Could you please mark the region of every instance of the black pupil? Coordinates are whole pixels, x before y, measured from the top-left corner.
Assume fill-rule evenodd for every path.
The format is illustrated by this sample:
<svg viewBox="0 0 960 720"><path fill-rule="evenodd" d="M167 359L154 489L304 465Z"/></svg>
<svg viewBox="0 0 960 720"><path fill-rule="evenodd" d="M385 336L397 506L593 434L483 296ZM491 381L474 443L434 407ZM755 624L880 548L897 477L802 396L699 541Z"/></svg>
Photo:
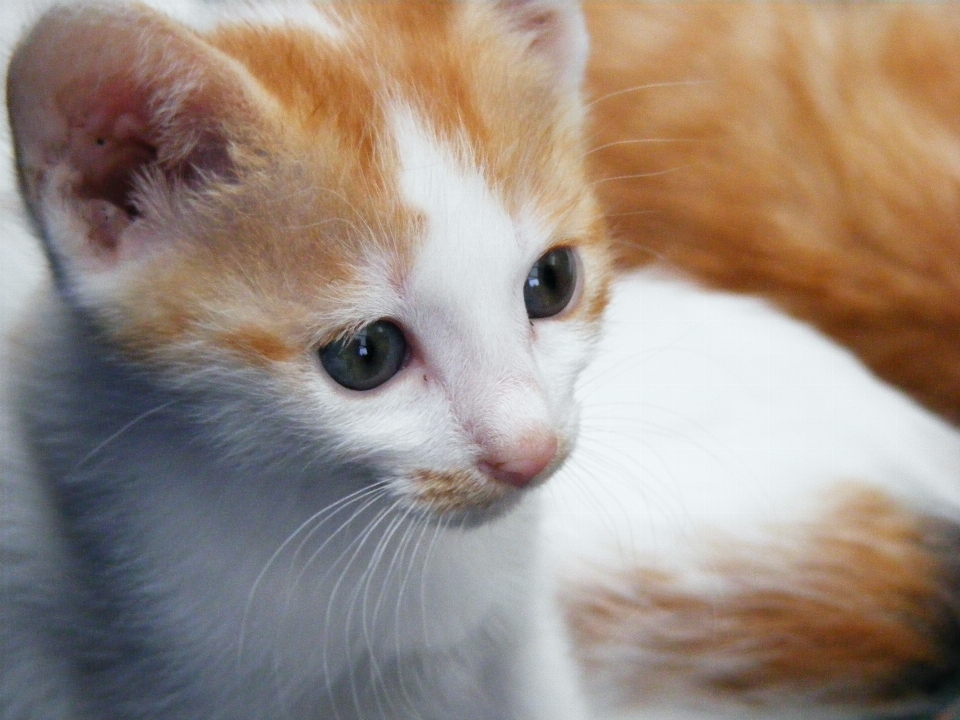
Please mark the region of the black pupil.
<svg viewBox="0 0 960 720"><path fill-rule="evenodd" d="M338 383L347 388L360 391L373 389L386 382L400 370L406 357L406 342L402 331L394 324L384 319L367 326L352 337L332 343L321 349L320 356L322 364L329 375Z"/></svg>
<svg viewBox="0 0 960 720"><path fill-rule="evenodd" d="M548 317L556 315L565 309L573 296L576 286L576 265L573 251L568 248L556 248L544 254L531 269L524 286L524 299L528 315L531 319Z"/></svg>

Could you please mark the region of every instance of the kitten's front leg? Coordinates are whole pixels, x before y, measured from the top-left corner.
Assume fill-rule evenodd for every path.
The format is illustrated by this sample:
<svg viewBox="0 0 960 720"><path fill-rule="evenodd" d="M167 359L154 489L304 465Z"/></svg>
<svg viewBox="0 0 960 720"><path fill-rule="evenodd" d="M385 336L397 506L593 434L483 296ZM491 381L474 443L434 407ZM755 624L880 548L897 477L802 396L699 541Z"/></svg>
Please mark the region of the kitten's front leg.
<svg viewBox="0 0 960 720"><path fill-rule="evenodd" d="M588 710L585 696L581 689L580 671L575 662L571 645L555 597L545 589L536 599L527 623L527 635L519 645L514 675L517 716L534 720L584 720L592 716Z"/></svg>
<svg viewBox="0 0 960 720"><path fill-rule="evenodd" d="M329 716L348 720L585 720L590 717L580 686L580 679L558 609L546 586L537 594L517 594L513 608L497 608L455 644L442 648L421 648L391 659L368 657L354 666L328 693Z"/></svg>
<svg viewBox="0 0 960 720"><path fill-rule="evenodd" d="M581 683L558 612L550 602L533 604L530 614L493 618L456 650L431 659L432 671L425 674L434 691L426 709L430 720L583 720L590 717L580 687Z"/></svg>

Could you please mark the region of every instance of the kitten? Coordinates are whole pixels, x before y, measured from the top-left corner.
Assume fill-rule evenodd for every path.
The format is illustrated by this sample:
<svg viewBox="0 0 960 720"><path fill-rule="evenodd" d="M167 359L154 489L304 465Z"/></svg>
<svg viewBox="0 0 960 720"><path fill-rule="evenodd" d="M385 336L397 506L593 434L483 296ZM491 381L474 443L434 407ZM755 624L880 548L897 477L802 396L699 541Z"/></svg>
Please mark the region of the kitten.
<svg viewBox="0 0 960 720"><path fill-rule="evenodd" d="M0 711L5 718L579 718L612 712L654 716L642 703L706 704L708 718L729 700L777 716L805 709L812 716L935 708L956 672L955 499L940 467L926 468L927 486L889 471L846 486L836 476L709 488L688 481L682 506L713 505L695 520L748 521L753 536L718 552L679 552L669 559L590 557L590 523L563 522L577 506L575 464L545 486L568 500L541 535L535 489L563 464L578 433L574 383L591 353L611 291L607 239L582 160L595 160L619 243L653 243L624 224L620 196L644 213L650 198L609 176L649 172L657 138L682 141L685 118L721 121L699 91L671 105L627 93L637 82L702 83L680 72L706 32L728 51L710 69L735 77L742 46L717 18L737 18L754 32L794 26L807 10L755 7L587 5L596 53L589 73L597 115L595 152L585 153L580 85L587 41L577 8L540 0L477 3L287 4L178 9L179 23L141 6L92 3L52 11L22 43L11 66L8 92L22 186L54 272L56 289L34 306L14 372L20 453L4 452L3 641ZM870 409L906 419L887 432L897 442L911 432L955 460L954 434L891 394ZM621 518L646 505L631 477L599 478ZM628 320L648 302L622 293L613 320ZM679 193L676 218L697 218L699 193ZM633 384L617 382L604 391L635 409ZM556 579L575 645L571 651L556 603ZM616 360L625 335L608 336L603 354ZM676 168L649 183L668 195ZM644 122L652 103L667 127ZM776 502L791 510L766 527ZM735 197L763 200L734 184ZM751 515L740 502L760 498Z"/></svg>
<svg viewBox="0 0 960 720"><path fill-rule="evenodd" d="M200 14L195 29L141 5L89 2L50 10L21 42L9 67L8 100L21 187L53 270L55 290L36 302L14 389L25 450L17 472L4 468L16 522L4 541L3 644L2 715L12 718L257 718L583 718L586 710L549 584L538 570L538 500L533 492L569 454L578 427L572 387L597 336L609 281L605 228L584 174L580 86L587 46L581 13L573 4L510 0L503 2L276 4Z"/></svg>

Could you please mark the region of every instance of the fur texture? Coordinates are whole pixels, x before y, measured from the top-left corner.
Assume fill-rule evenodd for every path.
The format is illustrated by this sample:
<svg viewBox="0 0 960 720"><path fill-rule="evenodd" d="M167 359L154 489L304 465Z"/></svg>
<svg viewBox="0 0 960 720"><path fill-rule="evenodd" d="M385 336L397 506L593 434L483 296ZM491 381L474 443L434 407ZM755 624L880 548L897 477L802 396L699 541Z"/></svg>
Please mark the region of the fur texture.
<svg viewBox="0 0 960 720"><path fill-rule="evenodd" d="M608 209L622 266L635 266L660 259L715 287L764 295L854 349L878 374L950 419L960 417L957 233L955 223L960 195L960 76L953 58L960 33L960 15L951 4L885 3L770 4L756 3L705 4L693 9L673 4L639 3L630 6L590 5L589 19L595 50L589 82L594 95L597 189Z"/></svg>
<svg viewBox="0 0 960 720"><path fill-rule="evenodd" d="M657 261L715 287L764 295L848 345L881 375L952 420L957 418L958 384L956 220L960 195L960 127L955 109L960 88L954 50L960 37L960 16L952 5L735 3L690 5L640 3L629 5L587 5L595 50L588 76L593 96L595 185L608 213L620 267L631 268ZM865 478L881 490L783 525L776 533L799 544L769 537L747 551L730 549L695 560L679 574L654 568L627 570L610 589L575 592L572 615L588 664L620 679L602 685L652 696L651 688L678 685L682 696L732 694L751 704L785 703L887 708L937 702L956 685L958 582L953 557L958 546L955 499L932 509L924 489L890 492L881 474Z"/></svg>
<svg viewBox="0 0 960 720"><path fill-rule="evenodd" d="M54 271L57 292L34 308L35 326L15 372L27 470L17 476L39 517L10 540L32 560L4 567L4 643L35 662L4 674L3 718L538 718L583 717L585 709L559 617L537 566L537 504L529 489L548 478L568 453L577 429L572 387L597 334L608 281L604 227L584 176L580 85L586 42L576 6L533 2L303 6L202 17L199 31L141 5L85 3L54 8L24 38L10 63L8 98L21 185ZM396 376L369 393L347 390L321 365L322 350L383 317L402 329L409 349ZM529 320L523 286L536 260L556 246L569 249L579 275L575 299L557 317ZM517 144L507 128L528 127L529 139Z"/></svg>
<svg viewBox="0 0 960 720"><path fill-rule="evenodd" d="M55 9L19 45L7 85L21 184L55 282L34 304L9 362L3 434L2 641L0 716L14 718L504 718L824 716L931 713L948 704L958 671L957 434L868 376L858 364L813 334L750 304L746 332L787 348L797 366L764 401L794 416L809 407L816 429L783 426L810 444L762 453L753 477L674 461L649 495L650 389L648 332L636 316L703 296L651 276L621 281L598 363L579 388L588 433L568 464L580 423L575 383L597 340L611 293L606 231L591 185L605 202L622 270L659 257L718 286L764 293L850 344L878 370L939 411L952 413L948 246L955 153L948 59L957 23L948 7L587 4L585 15L597 49L588 68L584 19L574 6L533 0L469 3L269 3L175 8L177 20L134 4L87 3ZM354 394L327 377L317 351L383 317L400 324L412 346L401 372L377 390ZM581 280L570 307L556 317L530 322L520 292L533 262L555 247L573 248ZM801 358L838 383L785 392L801 375ZM705 404L702 386L673 388L661 407ZM519 489L489 471L519 464L537 468ZM713 426L726 458L735 457L727 414ZM536 486L564 466L545 488L551 511L541 532ZM942 367L897 350L906 346L941 349ZM668 423L653 427L658 453L670 454ZM724 397L723 408L749 406L750 392ZM769 421L741 433L771 441ZM594 99L585 107L579 87L585 69ZM592 146L582 136L587 112L594 114ZM720 311L696 331L724 329Z"/></svg>

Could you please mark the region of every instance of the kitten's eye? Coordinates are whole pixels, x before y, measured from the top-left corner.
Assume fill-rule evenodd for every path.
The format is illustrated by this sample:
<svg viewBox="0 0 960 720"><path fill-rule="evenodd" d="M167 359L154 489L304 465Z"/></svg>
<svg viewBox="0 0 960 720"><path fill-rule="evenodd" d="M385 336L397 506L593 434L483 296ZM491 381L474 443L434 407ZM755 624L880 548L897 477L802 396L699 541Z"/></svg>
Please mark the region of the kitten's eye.
<svg viewBox="0 0 960 720"><path fill-rule="evenodd" d="M576 261L573 250L569 248L556 248L544 254L532 267L524 285L524 299L528 315L532 319L548 317L556 315L565 309L573 296L577 284Z"/></svg>
<svg viewBox="0 0 960 720"><path fill-rule="evenodd" d="M400 370L406 357L407 345L402 331L392 322L381 320L369 325L350 338L331 343L320 350L321 363L329 375L339 384L350 389L360 391L370 390L384 384Z"/></svg>

